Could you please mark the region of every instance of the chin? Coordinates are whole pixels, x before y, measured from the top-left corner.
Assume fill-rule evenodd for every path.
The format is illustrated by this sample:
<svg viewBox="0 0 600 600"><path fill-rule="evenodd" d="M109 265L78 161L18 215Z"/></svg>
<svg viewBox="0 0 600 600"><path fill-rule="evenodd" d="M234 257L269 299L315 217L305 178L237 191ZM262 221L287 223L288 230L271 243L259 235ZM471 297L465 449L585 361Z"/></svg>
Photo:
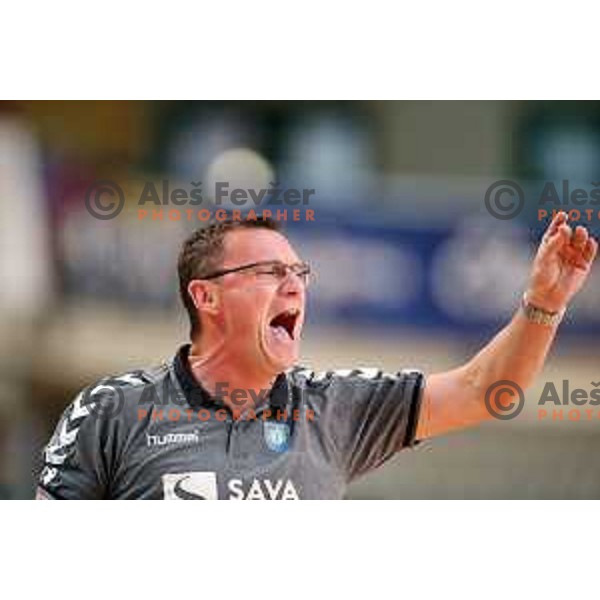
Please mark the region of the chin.
<svg viewBox="0 0 600 600"><path fill-rule="evenodd" d="M270 369L276 374L278 374L292 367L297 364L299 357L299 348L295 348L289 350L284 353L276 353L265 351L263 351L263 356Z"/></svg>
<svg viewBox="0 0 600 600"><path fill-rule="evenodd" d="M264 361L263 363L272 373L277 374L294 366L298 362L300 351L298 340L288 340L283 343L274 339L268 335L262 335L259 341L259 351Z"/></svg>
<svg viewBox="0 0 600 600"><path fill-rule="evenodd" d="M286 370L292 367L297 363L298 359L298 353L294 353L293 355L285 356L269 356L267 360L269 364L272 368L276 374Z"/></svg>

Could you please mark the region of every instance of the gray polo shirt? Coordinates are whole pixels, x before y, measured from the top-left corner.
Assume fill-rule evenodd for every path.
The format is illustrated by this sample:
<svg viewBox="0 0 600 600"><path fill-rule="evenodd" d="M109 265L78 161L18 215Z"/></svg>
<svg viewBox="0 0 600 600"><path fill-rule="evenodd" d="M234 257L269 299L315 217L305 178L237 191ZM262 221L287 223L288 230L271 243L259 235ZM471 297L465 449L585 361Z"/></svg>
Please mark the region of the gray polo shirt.
<svg viewBox="0 0 600 600"><path fill-rule="evenodd" d="M104 379L81 392L63 414L44 453L44 467L39 480L38 497L64 499L341 499L350 481L382 464L399 450L413 445L424 381L421 372L408 370L392 375L371 368L319 373L298 366L279 376L271 390L257 398L256 408L236 420L220 397L211 397L192 377L188 363L189 346L182 347L173 360L155 368ZM222 383L221 392L233 393Z"/></svg>

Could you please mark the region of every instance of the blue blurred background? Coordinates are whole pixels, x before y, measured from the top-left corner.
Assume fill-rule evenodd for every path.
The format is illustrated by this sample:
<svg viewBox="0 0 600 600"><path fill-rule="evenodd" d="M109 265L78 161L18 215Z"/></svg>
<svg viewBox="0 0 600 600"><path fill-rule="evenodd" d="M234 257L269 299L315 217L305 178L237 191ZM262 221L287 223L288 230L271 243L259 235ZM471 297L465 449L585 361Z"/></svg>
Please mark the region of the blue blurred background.
<svg viewBox="0 0 600 600"><path fill-rule="evenodd" d="M179 244L199 221L138 220L134 205L145 182L168 180L174 187L218 177L316 190L310 201L314 222L289 222L287 229L300 254L313 263L318 277L311 291L304 357L313 367L381 366L389 370L411 366L433 372L455 366L475 353L511 316L523 291L532 254L548 220L539 220L539 191L547 181L590 190L600 183L600 103L515 101L279 102L22 101L0 103L0 195L4 207L0 236L0 303L0 497L31 497L40 453L62 409L79 389L95 378L167 359L186 338L187 326L177 295L175 262ZM539 420L535 403L544 380L570 379L575 387L590 388L590 382L600 380L600 278L597 267L568 315L540 384L528 393L528 407L515 421L495 423L423 444L350 488L350 498L598 498L600 485L594 454L600 449L599 420ZM115 180L126 192L126 209L114 220L96 220L85 210L85 191L96 180ZM483 202L487 189L498 180L516 181L524 191L525 207L515 219L494 219ZM597 206L593 218L578 221L600 234Z"/></svg>

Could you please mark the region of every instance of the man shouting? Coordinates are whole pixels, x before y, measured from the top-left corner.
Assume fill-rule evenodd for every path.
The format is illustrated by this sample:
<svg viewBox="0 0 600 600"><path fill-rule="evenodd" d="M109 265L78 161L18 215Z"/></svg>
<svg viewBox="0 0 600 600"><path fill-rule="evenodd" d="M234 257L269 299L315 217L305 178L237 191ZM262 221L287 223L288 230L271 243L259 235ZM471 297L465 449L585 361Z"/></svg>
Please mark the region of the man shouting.
<svg viewBox="0 0 600 600"><path fill-rule="evenodd" d="M272 220L217 223L194 233L183 245L178 263L181 296L191 322L190 343L180 348L173 359L157 367L105 379L83 390L65 411L45 451L37 497L45 499L269 499L342 498L350 481L379 466L396 453L420 440L479 423L491 415L484 402L486 390L498 380L509 380L526 389L540 372L567 304L587 280L598 244L581 225L573 231L561 211L548 227L534 260L527 288L511 322L471 360L456 369L427 376L409 369L391 375L372 368L319 373L297 366L311 270Z"/></svg>

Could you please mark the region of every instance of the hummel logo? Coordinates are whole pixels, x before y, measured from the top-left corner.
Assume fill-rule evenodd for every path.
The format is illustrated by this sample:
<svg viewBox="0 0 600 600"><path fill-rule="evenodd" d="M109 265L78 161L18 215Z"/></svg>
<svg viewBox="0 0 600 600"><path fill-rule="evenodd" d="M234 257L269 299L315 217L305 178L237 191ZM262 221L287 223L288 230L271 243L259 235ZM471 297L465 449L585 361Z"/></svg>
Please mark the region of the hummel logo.
<svg viewBox="0 0 600 600"><path fill-rule="evenodd" d="M185 444L200 443L200 436L198 430L188 433L171 433L160 435L154 435L146 434L147 442L147 446L162 446L172 444Z"/></svg>

